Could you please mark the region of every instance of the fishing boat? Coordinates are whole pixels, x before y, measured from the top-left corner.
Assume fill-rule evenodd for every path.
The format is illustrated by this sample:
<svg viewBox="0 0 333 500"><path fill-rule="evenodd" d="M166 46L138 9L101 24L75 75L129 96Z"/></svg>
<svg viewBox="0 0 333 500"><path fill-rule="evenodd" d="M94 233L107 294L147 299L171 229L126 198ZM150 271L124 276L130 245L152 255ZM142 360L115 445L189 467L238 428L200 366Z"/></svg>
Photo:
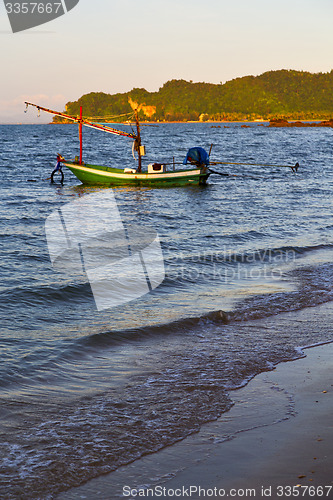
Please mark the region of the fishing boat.
<svg viewBox="0 0 333 500"><path fill-rule="evenodd" d="M28 106L36 107L38 112L43 111L63 118L78 123L79 127L80 155L75 158L69 160L58 154L58 162L69 169L83 184L90 185L116 186L121 185L133 186L142 185L157 185L180 186L190 184L205 184L211 172L209 168L209 155L203 148L199 147L190 148L183 163L185 166L189 163L191 167L176 169L174 161L167 163L152 162L144 169L142 165L142 158L145 154L145 147L141 142L140 124L138 118L138 110L134 109L134 119L137 131L127 132L102 124L92 122L83 118L81 106L79 116L75 117L25 101L27 111ZM133 141L132 146L133 157L137 153L137 164L135 168L117 168L110 166L93 165L84 161L82 157L82 126L85 126L108 133L129 138ZM50 178L53 182L53 174ZM61 168L57 169L61 172Z"/></svg>
<svg viewBox="0 0 333 500"><path fill-rule="evenodd" d="M176 171L168 171L166 165L154 163L148 166L148 172L139 172L135 169L126 168L124 169L80 163L77 161L68 161L64 160L63 165L69 169L83 184L112 186L117 185L168 185L205 184L210 173L205 166L198 168L184 169L180 169Z"/></svg>

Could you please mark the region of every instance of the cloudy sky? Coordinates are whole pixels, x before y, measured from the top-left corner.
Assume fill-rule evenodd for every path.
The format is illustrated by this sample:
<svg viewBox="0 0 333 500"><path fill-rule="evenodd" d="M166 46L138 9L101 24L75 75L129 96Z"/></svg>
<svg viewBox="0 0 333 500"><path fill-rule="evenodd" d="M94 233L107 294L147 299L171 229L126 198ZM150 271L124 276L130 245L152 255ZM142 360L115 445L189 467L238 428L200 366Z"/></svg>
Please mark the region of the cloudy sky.
<svg viewBox="0 0 333 500"><path fill-rule="evenodd" d="M269 70L292 69L314 72L329 72L333 67L333 0L202 0L80 0L77 6L64 15L48 23L13 35L4 5L8 0L0 1L0 54L1 70L0 123L37 122L36 114L32 109L25 115L23 101L28 100L53 109L63 110L66 102L78 99L82 94L94 91L110 93L124 92L136 87L143 87L150 91L156 91L169 79L181 79L219 83L250 74L257 75ZM50 122L50 115L45 114L38 121Z"/></svg>

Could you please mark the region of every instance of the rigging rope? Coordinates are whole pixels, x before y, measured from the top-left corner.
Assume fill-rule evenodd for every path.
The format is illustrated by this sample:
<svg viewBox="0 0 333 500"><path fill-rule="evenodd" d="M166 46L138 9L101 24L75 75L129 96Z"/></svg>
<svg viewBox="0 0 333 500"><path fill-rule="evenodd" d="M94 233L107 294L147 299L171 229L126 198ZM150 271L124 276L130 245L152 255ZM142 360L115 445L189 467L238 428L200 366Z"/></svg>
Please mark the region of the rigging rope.
<svg viewBox="0 0 333 500"><path fill-rule="evenodd" d="M84 119L89 120L95 120L97 121L105 119L109 119L118 118L124 116L133 116L133 114L132 112L128 112L130 113L126 113L117 115L103 115L87 116L83 116Z"/></svg>

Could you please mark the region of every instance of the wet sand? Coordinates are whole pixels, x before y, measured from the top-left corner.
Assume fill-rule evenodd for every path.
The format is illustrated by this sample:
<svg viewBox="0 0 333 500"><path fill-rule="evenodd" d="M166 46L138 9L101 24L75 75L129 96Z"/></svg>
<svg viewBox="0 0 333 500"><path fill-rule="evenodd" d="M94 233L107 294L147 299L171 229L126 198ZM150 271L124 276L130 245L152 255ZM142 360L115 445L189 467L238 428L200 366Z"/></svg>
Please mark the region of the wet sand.
<svg viewBox="0 0 333 500"><path fill-rule="evenodd" d="M262 381L279 391L289 395L291 408L290 417L277 423L239 433L235 438L218 446L204 463L181 473L174 479L168 483L168 487L173 488L178 484L199 484L204 488L208 489L215 486L219 489L223 488L229 494L234 489L239 491L237 498L249 496L242 493L249 489L256 492L255 498L288 498L298 496L304 498L333 498L333 344L303 350L307 357L296 361L281 364L272 372L261 374L250 383L248 388L242 389L242 398L246 399L250 390L259 390Z"/></svg>

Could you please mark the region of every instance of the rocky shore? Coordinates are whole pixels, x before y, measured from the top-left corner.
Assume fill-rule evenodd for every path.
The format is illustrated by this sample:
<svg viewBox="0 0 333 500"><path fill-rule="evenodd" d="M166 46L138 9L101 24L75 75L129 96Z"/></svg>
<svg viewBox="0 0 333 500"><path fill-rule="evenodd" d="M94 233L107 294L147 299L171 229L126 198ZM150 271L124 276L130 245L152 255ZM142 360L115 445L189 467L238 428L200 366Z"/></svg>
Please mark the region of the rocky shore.
<svg viewBox="0 0 333 500"><path fill-rule="evenodd" d="M317 122L305 122L299 121L289 122L288 120L282 119L274 119L269 122L268 128L269 127L333 127L333 119Z"/></svg>

